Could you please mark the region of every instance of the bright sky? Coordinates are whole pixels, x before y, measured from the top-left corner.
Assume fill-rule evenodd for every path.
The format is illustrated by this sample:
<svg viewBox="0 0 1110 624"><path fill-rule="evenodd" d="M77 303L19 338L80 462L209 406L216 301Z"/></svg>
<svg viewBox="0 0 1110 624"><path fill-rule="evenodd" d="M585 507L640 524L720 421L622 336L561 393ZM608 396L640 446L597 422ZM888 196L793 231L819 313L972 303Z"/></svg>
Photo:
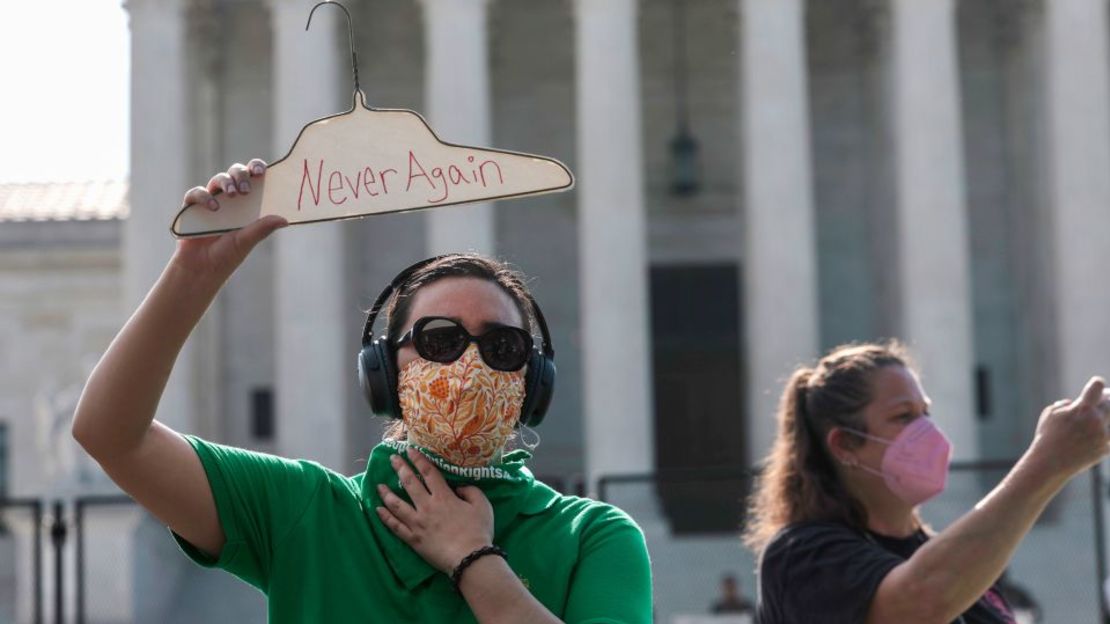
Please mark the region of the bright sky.
<svg viewBox="0 0 1110 624"><path fill-rule="evenodd" d="M23 0L4 3L0 21L0 182L22 182L126 178L128 170L129 56L129 31L121 0L61 0L41 1Z"/></svg>

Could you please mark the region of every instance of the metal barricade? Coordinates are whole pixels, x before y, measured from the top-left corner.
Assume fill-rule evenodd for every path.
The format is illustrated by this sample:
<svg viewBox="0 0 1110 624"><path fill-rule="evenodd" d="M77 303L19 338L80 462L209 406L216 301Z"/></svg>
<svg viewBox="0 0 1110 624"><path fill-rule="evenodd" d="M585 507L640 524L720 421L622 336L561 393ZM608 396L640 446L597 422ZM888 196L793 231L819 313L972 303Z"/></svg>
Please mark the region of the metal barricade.
<svg viewBox="0 0 1110 624"><path fill-rule="evenodd" d="M0 499L0 548L8 553L9 557L0 557L0 567L7 560L10 569L0 569L0 620L13 622L28 621L41 624L44 618L43 591L43 533L45 529L43 520L44 512L42 500L27 498ZM30 570L25 569L23 553L29 547Z"/></svg>
<svg viewBox="0 0 1110 624"><path fill-rule="evenodd" d="M116 621L108 614L102 613L106 608L97 609L97 604L90 604L88 547L90 528L90 517L96 512L97 519L108 523L109 529L113 523L121 528L127 524L118 519L119 514L112 513L108 510L138 510L137 504L129 497L121 495L87 496L75 498L73 507L75 534L75 566L76 570L75 621L79 624L84 624L89 621L106 622ZM99 605L105 607L112 605Z"/></svg>

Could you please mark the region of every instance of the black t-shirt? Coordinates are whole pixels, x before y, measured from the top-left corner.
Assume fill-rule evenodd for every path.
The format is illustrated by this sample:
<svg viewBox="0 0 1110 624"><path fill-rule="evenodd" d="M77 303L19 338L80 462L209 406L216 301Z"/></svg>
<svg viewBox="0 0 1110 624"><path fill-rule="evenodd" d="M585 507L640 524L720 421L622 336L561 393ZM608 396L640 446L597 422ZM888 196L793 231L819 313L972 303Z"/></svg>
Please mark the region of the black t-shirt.
<svg viewBox="0 0 1110 624"><path fill-rule="evenodd" d="M892 538L872 533L864 534L843 524L833 523L807 523L786 527L775 536L765 550L760 564L757 621L761 624L863 624L872 599L882 579L896 566L908 559L929 538L922 531L906 538ZM994 587L962 615L964 624L1015 624L1010 609Z"/></svg>

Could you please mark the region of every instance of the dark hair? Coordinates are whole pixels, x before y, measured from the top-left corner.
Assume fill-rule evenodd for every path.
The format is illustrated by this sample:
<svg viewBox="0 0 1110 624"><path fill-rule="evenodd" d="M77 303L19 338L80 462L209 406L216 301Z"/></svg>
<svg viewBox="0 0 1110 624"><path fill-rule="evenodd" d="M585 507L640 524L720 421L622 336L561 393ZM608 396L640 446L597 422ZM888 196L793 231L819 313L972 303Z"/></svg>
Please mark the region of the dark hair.
<svg viewBox="0 0 1110 624"><path fill-rule="evenodd" d="M531 333L536 325L524 275L507 263L475 253L456 253L443 256L413 272L391 297L385 308L387 336L394 341L403 334L408 323L413 297L420 289L442 279L459 277L480 279L496 284L511 297L526 327ZM406 435L404 420L398 420L386 426L383 436L387 439L404 439Z"/></svg>
<svg viewBox="0 0 1110 624"><path fill-rule="evenodd" d="M744 536L745 543L759 554L779 530L792 523L812 521L837 521L862 530L867 526L867 511L840 480L825 442L828 431L836 426L849 427L867 433L867 428L861 412L873 400L875 372L890 366L912 367L908 354L899 342L844 345L835 349L819 360L815 368L799 367L794 371L784 390L777 413L778 431L773 447L766 459L749 507L748 521ZM857 444L863 441L852 437Z"/></svg>
<svg viewBox="0 0 1110 624"><path fill-rule="evenodd" d="M532 331L534 321L524 276L507 263L474 253L457 253L443 256L411 274L393 295L385 309L387 321L387 335L395 340L404 333L414 295L422 288L442 279L454 277L466 277L480 279L494 283L512 298L525 324L525 329Z"/></svg>

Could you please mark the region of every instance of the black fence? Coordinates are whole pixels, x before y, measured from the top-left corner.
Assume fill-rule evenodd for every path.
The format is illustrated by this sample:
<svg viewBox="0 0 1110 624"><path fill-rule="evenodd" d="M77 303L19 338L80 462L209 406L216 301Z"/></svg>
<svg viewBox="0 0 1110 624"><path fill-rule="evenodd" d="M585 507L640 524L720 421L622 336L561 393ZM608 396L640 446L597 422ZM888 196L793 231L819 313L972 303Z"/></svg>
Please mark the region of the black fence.
<svg viewBox="0 0 1110 624"><path fill-rule="evenodd" d="M74 500L73 511L73 519L75 527L74 558L75 573L74 577L75 589L74 603L75 622L79 624L123 621L120 617L112 617L109 611L121 607L107 599L99 592L90 592L89 557L88 543L94 536L96 530L105 528L118 532L125 523L117 512L121 510L137 510L137 506L132 499L126 496L94 496L80 497ZM120 564L117 557L114 565L102 565L98 567L112 569L113 574L106 575L107 580L118 577Z"/></svg>
<svg viewBox="0 0 1110 624"><path fill-rule="evenodd" d="M724 468L675 470L646 474L608 475L596 481L597 497L620 507L637 520L646 534L654 568L658 622L682 621L682 617L710 612L724 577L729 576L751 600L754 593L755 557L740 544L746 501L756 475L751 471ZM129 539L138 508L127 496L85 496L68 502L31 499L0 499L0 622L120 622L126 609L103 590L106 583L121 582L123 562L104 558L121 557L111 539ZM1008 578L1037 601L1043 622L1097 621L1110 624L1101 581L1107 578L1103 509L1107 494L1100 471L1093 470L1076 478L1055 500L1023 542L1009 568ZM969 510L1006 474L1013 462L953 463L947 491L922 509L925 520L939 531ZM581 478L543 478L561 492L580 494L586 489Z"/></svg>
<svg viewBox="0 0 1110 624"><path fill-rule="evenodd" d="M0 499L0 552L5 556L0 556L0 621L11 622L26 620L40 624L43 620L43 549L44 505L39 499Z"/></svg>
<svg viewBox="0 0 1110 624"><path fill-rule="evenodd" d="M74 498L69 504L60 500L46 502L38 499L0 499L0 623L29 622L34 624L71 622L86 623L87 608L86 546L88 510L136 504L127 496L90 496ZM72 559L68 553L72 547Z"/></svg>

